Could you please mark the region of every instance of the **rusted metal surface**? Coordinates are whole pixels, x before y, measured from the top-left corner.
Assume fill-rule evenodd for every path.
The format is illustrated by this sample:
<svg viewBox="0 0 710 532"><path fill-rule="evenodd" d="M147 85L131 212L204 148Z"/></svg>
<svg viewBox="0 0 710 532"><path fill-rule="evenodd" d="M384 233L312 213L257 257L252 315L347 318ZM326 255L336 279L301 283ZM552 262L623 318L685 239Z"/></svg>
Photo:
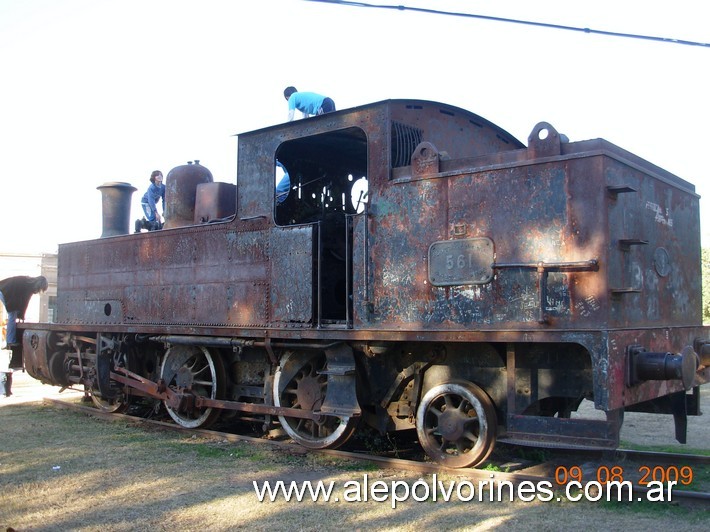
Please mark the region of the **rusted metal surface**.
<svg viewBox="0 0 710 532"><path fill-rule="evenodd" d="M271 232L270 251L280 256L283 260L272 260L271 264L270 289L270 322L284 326L295 326L300 325L313 326L313 277L312 273L313 257L313 232L310 226L287 228L276 228Z"/></svg>
<svg viewBox="0 0 710 532"><path fill-rule="evenodd" d="M508 433L501 440L512 444L537 445L544 447L548 445L569 448L584 448L588 449L597 448L617 448L619 441L619 431L621 427L621 420L616 416L607 421L583 419L572 419L515 415L510 415L507 420Z"/></svg>
<svg viewBox="0 0 710 532"><path fill-rule="evenodd" d="M166 177L165 206L165 223L164 228L174 228L194 224L197 189L200 184L213 183L213 176L209 170L195 161L193 165L191 161L186 164L172 169Z"/></svg>
<svg viewBox="0 0 710 532"><path fill-rule="evenodd" d="M675 354L681 353L686 346L691 347L695 338L707 336L707 329L699 327L691 328L662 328L643 330L617 330L609 333L608 352L597 368L596 378L605 384L605 389L598 394L604 409L620 408L653 398L683 391L685 387L680 379L666 380L647 380L628 385L628 362L626 350L628 346L640 345L652 352L662 352L669 351ZM701 385L710 381L710 371L706 368L696 373L694 385Z"/></svg>
<svg viewBox="0 0 710 532"><path fill-rule="evenodd" d="M196 188L196 194L194 212L194 224L223 220L235 214L236 208L236 185L229 183L218 182L216 183L199 183Z"/></svg>
<svg viewBox="0 0 710 532"><path fill-rule="evenodd" d="M62 322L92 324L173 324L247 326L264 326L268 324L268 302L269 266L268 262L269 232L236 232L223 225L194 227L187 231L165 230L144 234L150 238L121 239L108 243L66 245L67 252L59 256L59 284L63 286L58 298L59 318Z"/></svg>
<svg viewBox="0 0 710 532"><path fill-rule="evenodd" d="M23 360L24 366L33 377L44 383L56 383L49 370L50 353L47 352L47 338L51 332L44 330L26 332L23 339Z"/></svg>
<svg viewBox="0 0 710 532"><path fill-rule="evenodd" d="M698 215L697 198L692 187L648 164L645 169L635 158L603 140L580 147L558 144L557 160L549 161L551 149L541 150L548 158L537 159L542 141L527 150L528 160L521 162L519 153L507 164L494 167L479 157L479 166L448 171L443 177L423 180L401 178L396 185L372 183L372 194L378 205L369 223L378 237L369 239L374 262L371 292L375 292L372 321L384 327L460 328L472 323L476 328L537 328L540 312L549 316L546 326L568 329L653 326L660 322L672 326L699 323L698 247L697 242ZM538 301L536 272L528 268L505 268L488 284L461 283L458 287L431 287L427 282L427 248L431 242L490 237L495 245L495 263L520 264L590 261L599 263L599 271L549 274L546 302ZM610 193L608 188L624 184L636 192ZM678 235L672 224L695 228L689 235ZM471 255L460 253L453 257L466 264ZM631 237L645 244L628 245ZM668 296L666 306L659 303Z"/></svg>

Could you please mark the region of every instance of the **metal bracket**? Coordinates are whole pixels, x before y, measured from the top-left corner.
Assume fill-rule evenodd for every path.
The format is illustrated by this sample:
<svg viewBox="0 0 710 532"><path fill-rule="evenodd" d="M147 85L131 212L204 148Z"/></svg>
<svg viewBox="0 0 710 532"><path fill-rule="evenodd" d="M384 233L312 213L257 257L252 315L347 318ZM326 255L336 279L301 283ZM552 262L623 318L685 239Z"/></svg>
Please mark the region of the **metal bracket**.
<svg viewBox="0 0 710 532"><path fill-rule="evenodd" d="M380 404L386 410L388 406L392 401L392 398L411 380L422 373L432 365L432 361L428 362L416 362L401 371L397 376L381 401ZM419 390L415 390L415 397L418 398ZM419 387L421 387L421 379L419 379Z"/></svg>
<svg viewBox="0 0 710 532"><path fill-rule="evenodd" d="M327 375L327 387L326 394L320 411L324 413L342 416L359 416L361 412L356 393L356 370L353 350L348 344L339 343L324 349L327 361L326 371L322 372Z"/></svg>
<svg viewBox="0 0 710 532"><path fill-rule="evenodd" d="M544 311L547 297L547 275L551 272L575 272L598 271L599 264L597 259L591 259L586 261L570 262L546 262L542 261L535 263L493 263L492 269L510 269L514 268L527 269L535 269L538 274L538 281L537 285L538 293L538 323L543 324L548 323L549 320Z"/></svg>

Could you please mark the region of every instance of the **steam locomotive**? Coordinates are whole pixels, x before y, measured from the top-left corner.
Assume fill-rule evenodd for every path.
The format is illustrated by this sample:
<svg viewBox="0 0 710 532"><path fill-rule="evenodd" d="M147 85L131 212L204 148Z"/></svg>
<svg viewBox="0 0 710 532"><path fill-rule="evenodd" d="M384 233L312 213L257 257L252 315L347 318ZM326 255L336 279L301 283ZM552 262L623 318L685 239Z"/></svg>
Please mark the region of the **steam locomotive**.
<svg viewBox="0 0 710 532"><path fill-rule="evenodd" d="M102 184L104 211L102 238L60 245L58 257L58 306L56 323L24 324L22 353L26 369L36 379L59 386L83 385L99 408L120 412L142 396L162 402L175 423L190 428L207 427L220 417L257 422L265 431L280 426L295 442L312 449L339 447L366 425L382 432L413 430L431 460L450 467L472 467L487 459L498 441L528 446L616 448L625 410L674 414L676 437L685 442L687 415L699 415L699 387L710 379L710 328L701 326L701 299L699 199L692 184L602 139L572 142L545 121L534 126L526 145L486 119L461 108L424 100L387 100L238 135L238 184L215 182L209 170L198 163L179 166L166 176L166 224L162 230L129 234L130 196L134 188L126 183ZM585 398L605 415L592 418L577 415ZM275 194L282 167L289 177L285 196Z"/></svg>

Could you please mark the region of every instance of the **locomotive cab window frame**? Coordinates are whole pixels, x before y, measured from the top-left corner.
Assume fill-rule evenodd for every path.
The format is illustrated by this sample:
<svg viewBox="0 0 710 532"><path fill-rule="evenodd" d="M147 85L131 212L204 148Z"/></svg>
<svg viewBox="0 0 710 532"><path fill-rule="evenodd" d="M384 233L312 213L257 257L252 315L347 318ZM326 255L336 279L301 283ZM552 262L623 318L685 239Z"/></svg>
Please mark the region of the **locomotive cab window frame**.
<svg viewBox="0 0 710 532"><path fill-rule="evenodd" d="M284 142L277 148L275 160L274 219L277 226L285 226L312 223L326 220L336 215L356 214L363 211L368 198L367 181L367 136L361 128L352 127L346 129L300 138Z"/></svg>

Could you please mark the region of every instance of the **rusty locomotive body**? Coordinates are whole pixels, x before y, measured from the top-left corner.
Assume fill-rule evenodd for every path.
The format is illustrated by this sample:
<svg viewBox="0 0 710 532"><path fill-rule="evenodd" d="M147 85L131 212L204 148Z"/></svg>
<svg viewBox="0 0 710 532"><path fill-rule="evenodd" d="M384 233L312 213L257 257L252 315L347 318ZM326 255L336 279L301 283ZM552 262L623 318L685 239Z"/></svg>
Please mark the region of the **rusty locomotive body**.
<svg viewBox="0 0 710 532"><path fill-rule="evenodd" d="M173 420L186 427L206 427L221 415L261 422L265 429L279 425L297 442L313 449L340 446L364 423L381 431L414 429L429 457L451 467L477 465L489 455L497 440L521 444L614 448L625 409L674 413L677 438L685 438L685 415L698 414L699 387L710 379L710 333L701 326L699 199L691 184L602 139L571 143L546 122L535 126L526 145L476 114L444 104L417 100L389 100L239 135L237 184L213 183L205 168L194 164L185 171L199 174L197 187L177 169L169 176L165 230L111 236L59 246L58 323L28 325L23 336L23 362L32 376L57 385L84 384L100 407L118 411L140 395L162 400ZM574 413L585 398L607 416L580 419ZM277 161L291 180L285 198L275 193Z"/></svg>

